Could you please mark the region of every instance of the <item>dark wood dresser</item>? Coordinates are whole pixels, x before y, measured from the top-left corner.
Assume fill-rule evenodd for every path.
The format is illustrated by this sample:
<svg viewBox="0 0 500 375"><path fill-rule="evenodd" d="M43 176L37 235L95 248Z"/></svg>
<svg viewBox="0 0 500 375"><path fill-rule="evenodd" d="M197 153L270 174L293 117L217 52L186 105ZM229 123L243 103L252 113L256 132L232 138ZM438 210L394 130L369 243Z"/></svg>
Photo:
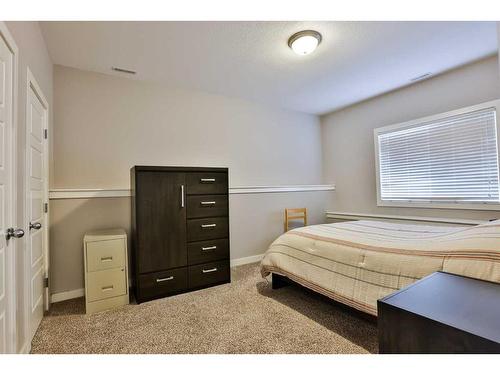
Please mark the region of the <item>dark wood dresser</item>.
<svg viewBox="0 0 500 375"><path fill-rule="evenodd" d="M460 276L441 272L437 272L378 301L379 353L431 354L436 353L500 353L500 284Z"/></svg>
<svg viewBox="0 0 500 375"><path fill-rule="evenodd" d="M193 290L230 282L229 245L228 168L222 168L134 166L131 171L132 209L132 276L136 299L139 303L158 298Z"/></svg>

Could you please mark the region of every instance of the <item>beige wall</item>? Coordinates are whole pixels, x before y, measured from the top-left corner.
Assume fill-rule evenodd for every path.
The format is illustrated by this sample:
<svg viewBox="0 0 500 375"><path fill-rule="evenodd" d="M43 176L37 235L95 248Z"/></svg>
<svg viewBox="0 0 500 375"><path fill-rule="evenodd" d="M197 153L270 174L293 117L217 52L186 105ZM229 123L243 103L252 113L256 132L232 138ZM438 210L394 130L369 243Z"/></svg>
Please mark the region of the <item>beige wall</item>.
<svg viewBox="0 0 500 375"><path fill-rule="evenodd" d="M347 212L440 217L451 217L477 219L499 218L500 212L494 211L423 209L377 207L373 129L379 127L410 120L500 98L499 69L497 55L483 60L402 89L369 100L321 117L323 154L323 172L326 183L336 183L336 189L328 208L334 211Z"/></svg>
<svg viewBox="0 0 500 375"><path fill-rule="evenodd" d="M230 167L230 186L249 185L298 184L321 183L321 148L319 119L315 116L261 106L242 100L190 91L174 90L151 84L63 67L55 66L55 106L54 173L53 188L121 188L129 186L129 168L135 164L222 166Z"/></svg>
<svg viewBox="0 0 500 375"><path fill-rule="evenodd" d="M498 57L500 61L500 22L497 22L497 35L498 51ZM499 71L500 73L500 62L498 65Z"/></svg>
<svg viewBox="0 0 500 375"><path fill-rule="evenodd" d="M271 108L242 100L195 92L169 89L161 86L58 66L54 74L55 97L54 166L52 188L129 188L129 168L135 164L154 165L229 166L231 186L306 184L318 184L322 183L320 123L316 116ZM128 198L51 200L52 293L83 288L82 238L85 230L113 226L121 226L128 230L130 225L130 204ZM307 206L315 223L324 219L324 208L331 194L326 192L304 192L245 195L235 194L230 197L231 258L236 259L263 253L282 230L282 211L284 207Z"/></svg>
<svg viewBox="0 0 500 375"><path fill-rule="evenodd" d="M18 193L17 206L17 226L26 229L26 225L24 221L25 199L24 193L25 179L25 153L26 125L25 118L26 108L27 68L29 67L45 96L51 108L52 106L53 76L53 66L37 22L6 22L7 27L14 39L19 50L18 81L17 124L18 128L17 137L17 189ZM17 311L16 315L17 333L17 341L18 351L26 343L27 333L24 328L25 323L24 314L25 282L29 277L24 274L24 265L26 248L25 243L26 237L21 243L21 250L17 252L16 265ZM49 113L49 123L52 124L52 113Z"/></svg>

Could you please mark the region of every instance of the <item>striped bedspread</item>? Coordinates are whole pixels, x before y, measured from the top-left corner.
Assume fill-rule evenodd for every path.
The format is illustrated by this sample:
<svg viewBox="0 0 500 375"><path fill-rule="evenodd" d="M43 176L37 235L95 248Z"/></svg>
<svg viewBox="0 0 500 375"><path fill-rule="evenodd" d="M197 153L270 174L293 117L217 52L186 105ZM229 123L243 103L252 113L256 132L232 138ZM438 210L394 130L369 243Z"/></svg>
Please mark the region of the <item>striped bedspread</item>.
<svg viewBox="0 0 500 375"><path fill-rule="evenodd" d="M308 226L290 231L282 235L274 241L266 253L261 263L261 272L264 277L272 273L284 275L302 285L350 306L373 315L377 315L376 304L377 300L427 275L439 270L500 283L500 219L486 224L470 227L412 225L373 221L360 221Z"/></svg>

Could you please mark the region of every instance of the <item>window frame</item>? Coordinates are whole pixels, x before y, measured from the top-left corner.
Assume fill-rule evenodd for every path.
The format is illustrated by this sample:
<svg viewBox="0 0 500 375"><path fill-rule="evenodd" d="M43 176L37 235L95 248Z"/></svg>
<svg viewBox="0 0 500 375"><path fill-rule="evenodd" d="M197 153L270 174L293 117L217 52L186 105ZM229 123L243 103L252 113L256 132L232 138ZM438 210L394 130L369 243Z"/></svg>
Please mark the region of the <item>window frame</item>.
<svg viewBox="0 0 500 375"><path fill-rule="evenodd" d="M494 108L496 113L497 162L500 168L500 123L499 118L500 100L494 100L475 105L412 120L381 127L374 129L374 139L376 186L377 202L377 206L384 207L428 208L443 209L495 210L500 210L500 202L490 203L486 202L482 203L459 203L431 202L391 201L381 199L380 173L380 160L378 135L392 131L401 130L411 128L423 123L439 120L449 117L465 114L471 112L490 108Z"/></svg>

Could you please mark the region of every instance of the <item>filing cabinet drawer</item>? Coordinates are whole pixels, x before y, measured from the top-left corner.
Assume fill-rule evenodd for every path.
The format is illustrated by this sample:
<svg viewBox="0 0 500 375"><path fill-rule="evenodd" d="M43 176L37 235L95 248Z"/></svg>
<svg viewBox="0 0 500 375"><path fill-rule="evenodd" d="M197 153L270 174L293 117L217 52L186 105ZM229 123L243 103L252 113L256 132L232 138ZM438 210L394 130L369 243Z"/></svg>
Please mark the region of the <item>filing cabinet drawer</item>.
<svg viewBox="0 0 500 375"><path fill-rule="evenodd" d="M228 177L227 173L211 172L199 172L195 173L189 173L186 175L187 191L187 195L198 194L228 194Z"/></svg>
<svg viewBox="0 0 500 375"><path fill-rule="evenodd" d="M141 301L148 300L158 297L170 295L187 289L188 285L187 276L187 268L185 267L154 273L139 275L139 288Z"/></svg>
<svg viewBox="0 0 500 375"><path fill-rule="evenodd" d="M228 195L192 195L187 197L187 218L219 217L228 215Z"/></svg>
<svg viewBox="0 0 500 375"><path fill-rule="evenodd" d="M229 239L216 239L218 240L213 240L194 242L188 243L187 247L188 251L188 264L192 265L216 261L216 260L227 259L229 258Z"/></svg>
<svg viewBox="0 0 500 375"><path fill-rule="evenodd" d="M87 296L88 302L91 302L127 294L126 286L127 284L125 268L119 268L117 269L93 272L87 275Z"/></svg>
<svg viewBox="0 0 500 375"><path fill-rule="evenodd" d="M225 261L215 262L199 265L192 266L188 267L189 277L189 288L193 289L216 284L230 281L230 273L229 260Z"/></svg>
<svg viewBox="0 0 500 375"><path fill-rule="evenodd" d="M125 256L124 247L125 249L124 239L113 239L104 241L86 242L87 249L86 253L87 259L87 271L91 272L115 268L124 267L125 265Z"/></svg>
<svg viewBox="0 0 500 375"><path fill-rule="evenodd" d="M218 218L192 219L187 220L187 235L188 241L197 241L229 237L228 217Z"/></svg>

